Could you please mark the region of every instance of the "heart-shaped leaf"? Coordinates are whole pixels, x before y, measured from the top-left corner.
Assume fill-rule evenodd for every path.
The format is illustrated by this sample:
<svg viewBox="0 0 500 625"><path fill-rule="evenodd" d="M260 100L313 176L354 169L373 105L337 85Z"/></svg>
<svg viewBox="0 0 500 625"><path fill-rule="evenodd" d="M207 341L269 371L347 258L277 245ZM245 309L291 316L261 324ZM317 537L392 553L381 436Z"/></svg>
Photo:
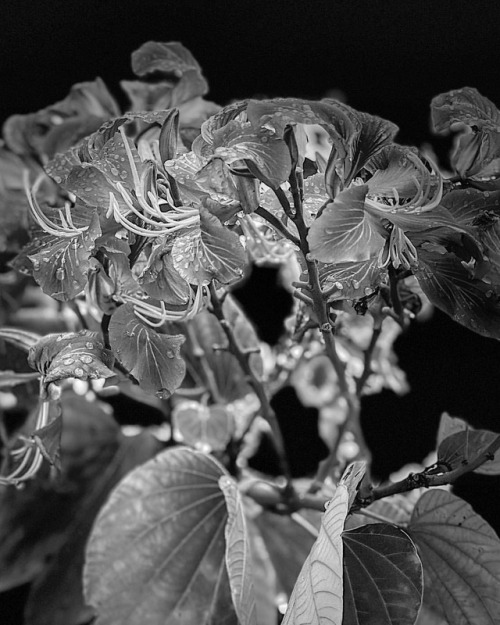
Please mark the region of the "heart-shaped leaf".
<svg viewBox="0 0 500 625"><path fill-rule="evenodd" d="M228 515L225 531L226 551L225 557L232 597L240 625L256 625L257 621L256 614L256 607L252 567L252 560L245 516L241 499L236 482L226 474L219 479L219 485L225 497Z"/></svg>
<svg viewBox="0 0 500 625"><path fill-rule="evenodd" d="M144 390L156 395L161 398L167 398L180 386L185 374L185 364L180 355L180 348L185 339L182 335L167 335L158 333L135 316L133 304L127 304L119 307L112 316L109 327L110 343L119 360L136 379Z"/></svg>
<svg viewBox="0 0 500 625"><path fill-rule="evenodd" d="M282 625L317 625L326 622L335 625L341 625L343 613L343 545L341 536L349 504L349 491L345 486L339 485L333 498L329 503L323 518L319 534L302 568L289 601L288 607Z"/></svg>
<svg viewBox="0 0 500 625"><path fill-rule="evenodd" d="M207 453L214 451L223 451L229 442L234 430L234 424L232 416L223 405L216 404L209 406L193 401L186 401L177 405L173 413L174 422L185 443Z"/></svg>
<svg viewBox="0 0 500 625"><path fill-rule="evenodd" d="M500 606L500 541L492 528L463 500L446 491L440 489L425 492L419 500L414 510L408 532L417 546L424 568L425 584L424 601L453 625L495 625L499 622Z"/></svg>
<svg viewBox="0 0 500 625"><path fill-rule="evenodd" d="M362 526L342 533L344 549L344 608L343 625L414 625L422 600L423 582L422 565L418 556L415 545L403 530L393 525L379 523Z"/></svg>
<svg viewBox="0 0 500 625"><path fill-rule="evenodd" d="M326 263L339 263L349 261L366 261L378 254L383 247L385 240L378 231L365 209L365 199L368 188L365 184L342 191L324 210L311 226L308 237L311 253L314 258Z"/></svg>
<svg viewBox="0 0 500 625"><path fill-rule="evenodd" d="M226 623L237 625L227 573L225 558L226 550L224 533L228 517L225 498L218 481L226 472L212 457L184 448L165 451L128 475L115 490L99 515L89 541L84 576L85 599L98 611L98 621L104 625L134 625L138 622L159 625L169 621L190 624Z"/></svg>

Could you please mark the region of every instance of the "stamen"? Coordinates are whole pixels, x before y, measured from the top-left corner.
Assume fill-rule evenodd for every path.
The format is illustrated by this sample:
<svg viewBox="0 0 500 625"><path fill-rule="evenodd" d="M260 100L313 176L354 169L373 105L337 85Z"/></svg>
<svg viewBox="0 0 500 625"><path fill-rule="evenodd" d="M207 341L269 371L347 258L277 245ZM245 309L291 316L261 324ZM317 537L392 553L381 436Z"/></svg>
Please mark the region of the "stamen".
<svg viewBox="0 0 500 625"><path fill-rule="evenodd" d="M63 225L61 226L52 221L41 209L36 199L36 194L44 177L42 173L38 178L30 189L29 176L29 170L23 170L23 185L28 201L31 213L33 217L38 224L44 231L57 237L72 238L88 230L88 226L80 228L74 227L74 224L67 222L64 218L60 210L59 213Z"/></svg>
<svg viewBox="0 0 500 625"><path fill-rule="evenodd" d="M120 134L121 132L123 142L132 173L134 182L134 186L136 190L139 188L140 184L139 176L137 171L136 164L131 151L129 143L124 130L123 124L119 129Z"/></svg>

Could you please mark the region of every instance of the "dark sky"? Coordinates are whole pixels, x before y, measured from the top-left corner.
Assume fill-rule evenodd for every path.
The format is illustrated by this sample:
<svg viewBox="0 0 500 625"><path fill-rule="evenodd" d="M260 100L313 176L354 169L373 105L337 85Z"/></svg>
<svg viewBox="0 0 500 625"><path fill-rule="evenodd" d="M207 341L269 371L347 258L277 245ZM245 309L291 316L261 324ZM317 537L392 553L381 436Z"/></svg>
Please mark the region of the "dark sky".
<svg viewBox="0 0 500 625"><path fill-rule="evenodd" d="M0 120L13 113L35 110L63 97L72 83L101 76L116 95L120 93L118 80L131 77L130 53L147 40L180 41L192 51L202 66L211 86L210 97L222 104L232 99L256 94L322 97L328 89L343 89L351 106L391 119L401 127L400 142L419 143L429 139L428 120L430 98L439 92L467 85L474 86L500 105L500 45L500 3L495 0L454 1L444 0L286 0L71 0L2 0L0 63Z"/></svg>

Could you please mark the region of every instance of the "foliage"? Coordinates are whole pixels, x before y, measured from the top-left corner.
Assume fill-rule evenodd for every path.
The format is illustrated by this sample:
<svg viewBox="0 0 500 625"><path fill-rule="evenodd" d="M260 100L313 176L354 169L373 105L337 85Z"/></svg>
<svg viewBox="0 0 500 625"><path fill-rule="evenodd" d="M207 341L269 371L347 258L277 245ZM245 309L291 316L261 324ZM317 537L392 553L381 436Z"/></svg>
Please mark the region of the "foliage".
<svg viewBox="0 0 500 625"><path fill-rule="evenodd" d="M455 175L445 179L437 165L415 148L396 144L397 126L332 99L247 99L222 107L203 99L209 88L198 63L180 43L147 42L131 56L136 81L121 81L132 110L123 114L101 79L75 85L65 99L34 114L13 116L4 123L0 157L0 250L2 263L0 309L1 590L31 584L24 617L28 625L223 623L274 625L280 608L286 624L409 625L427 618L451 624L500 624L500 541L491 527L463 500L442 489L469 471L499 474L500 436L443 414L435 463L396 481L374 486L370 473L370 456L360 425L360 397L387 388L403 394L408 388L391 346L429 301L471 331L500 340L500 111L471 87L436 96L430 108L435 132L457 132L451 162ZM278 265L296 303L277 346L264 345L230 291L251 271L253 263ZM304 404L319 407L328 456L306 480L293 480L282 434L270 400L284 385L293 385ZM272 436L279 464L279 478L258 474L247 464L262 436ZM126 421L141 426L134 437L103 400L118 392L138 409ZM36 296L38 320L27 328L17 327L27 299Z"/></svg>

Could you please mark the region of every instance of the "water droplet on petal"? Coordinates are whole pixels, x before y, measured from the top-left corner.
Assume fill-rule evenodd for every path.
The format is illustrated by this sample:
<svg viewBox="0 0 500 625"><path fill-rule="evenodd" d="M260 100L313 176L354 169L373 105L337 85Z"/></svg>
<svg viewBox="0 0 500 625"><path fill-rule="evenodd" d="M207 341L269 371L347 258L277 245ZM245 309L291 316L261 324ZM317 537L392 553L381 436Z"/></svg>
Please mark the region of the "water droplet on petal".
<svg viewBox="0 0 500 625"><path fill-rule="evenodd" d="M80 358L81 362L82 362L85 364L90 364L93 362L93 358L91 356L87 355L82 355Z"/></svg>
<svg viewBox="0 0 500 625"><path fill-rule="evenodd" d="M84 371L82 368L75 368L74 373L75 376L78 377L83 377L85 372Z"/></svg>
<svg viewBox="0 0 500 625"><path fill-rule="evenodd" d="M63 363L65 366L69 366L73 364L74 363L74 359L72 358L67 358L63 360Z"/></svg>
<svg viewBox="0 0 500 625"><path fill-rule="evenodd" d="M94 348L94 344L91 342L87 342L86 344L86 348L88 349L92 349Z"/></svg>
<svg viewBox="0 0 500 625"><path fill-rule="evenodd" d="M60 268L58 268L55 275L57 280L62 281L65 279L65 273L64 269Z"/></svg>

